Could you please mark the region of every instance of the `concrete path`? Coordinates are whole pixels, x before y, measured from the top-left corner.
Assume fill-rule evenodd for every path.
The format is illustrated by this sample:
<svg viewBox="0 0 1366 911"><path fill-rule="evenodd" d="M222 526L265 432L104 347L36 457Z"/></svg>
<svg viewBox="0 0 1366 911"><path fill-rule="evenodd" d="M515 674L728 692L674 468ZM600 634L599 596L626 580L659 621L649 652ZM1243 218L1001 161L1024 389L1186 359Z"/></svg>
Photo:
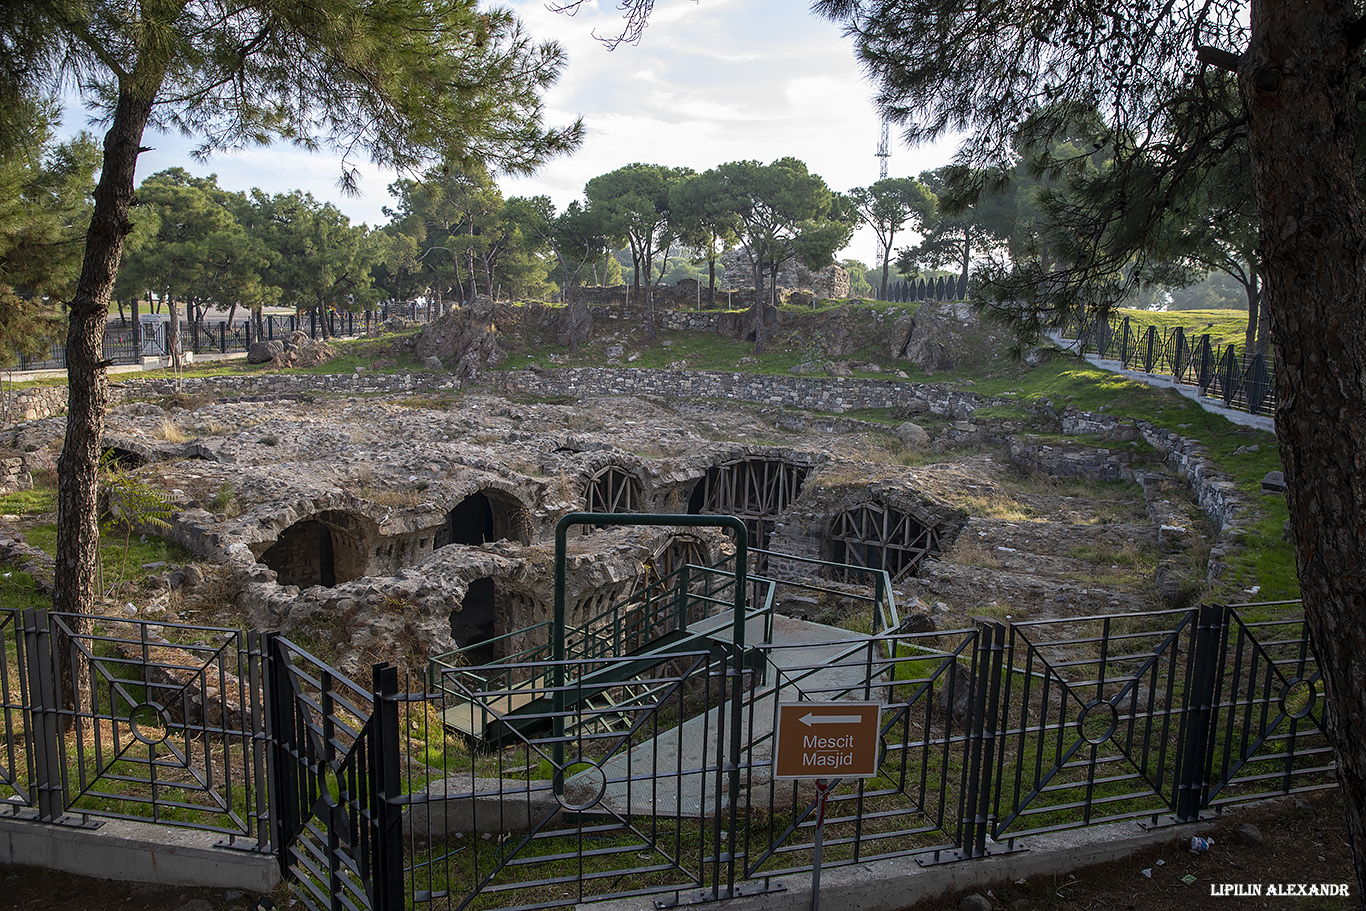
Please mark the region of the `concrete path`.
<svg viewBox="0 0 1366 911"><path fill-rule="evenodd" d="M603 763L600 773L590 770L566 781L566 796L580 806L606 783L601 805L620 815L708 816L723 812L729 804L728 781L718 770L729 746L732 705L729 701ZM767 679L743 699L741 709L742 787L766 786L771 777L772 737L777 702L847 698L856 701L880 699L880 687L865 695L871 637L803 620L775 616ZM753 618L746 626L746 642L762 641L762 618ZM728 624L716 631L716 638L728 637Z"/></svg>

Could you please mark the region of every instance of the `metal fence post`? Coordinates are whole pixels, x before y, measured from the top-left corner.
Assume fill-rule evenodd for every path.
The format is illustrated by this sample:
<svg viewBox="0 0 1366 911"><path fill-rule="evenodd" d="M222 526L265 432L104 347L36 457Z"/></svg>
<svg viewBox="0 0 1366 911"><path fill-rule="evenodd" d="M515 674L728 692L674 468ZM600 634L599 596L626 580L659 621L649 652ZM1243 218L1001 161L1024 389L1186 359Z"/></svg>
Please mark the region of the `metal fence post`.
<svg viewBox="0 0 1366 911"><path fill-rule="evenodd" d="M1225 630L1225 608L1218 605L1202 605L1199 610L1183 709L1184 725L1180 757L1177 764L1176 818L1178 822L1190 822L1198 819L1203 806L1207 784L1206 778L1211 742L1210 735L1215 716L1215 688L1220 650Z"/></svg>
<svg viewBox="0 0 1366 911"><path fill-rule="evenodd" d="M1205 394L1213 377L1213 362L1210 335L1204 334L1198 347L1199 365L1197 373L1199 390L1201 394Z"/></svg>
<svg viewBox="0 0 1366 911"><path fill-rule="evenodd" d="M369 753L370 804L372 815L371 872L372 906L375 911L403 911L405 896L401 809L398 801L401 796L397 668L386 663L373 666L372 672L373 705L371 725L373 741Z"/></svg>
<svg viewBox="0 0 1366 911"><path fill-rule="evenodd" d="M296 719L289 677L288 659L278 636L270 632L263 635L262 667L266 698L268 749L268 777L272 838L282 875L288 876L290 864L290 847L300 824L299 785L299 770L293 754L297 745Z"/></svg>
<svg viewBox="0 0 1366 911"><path fill-rule="evenodd" d="M982 857L988 853L986 841L991 827L991 797L994 785L994 760L996 748L1000 695L1006 628L999 624L982 625L978 632L976 671L971 694L972 706L967 722L966 793L963 803L963 835L960 851L962 858Z"/></svg>
<svg viewBox="0 0 1366 911"><path fill-rule="evenodd" d="M1226 350L1224 358L1225 362L1223 398L1226 406L1230 406L1236 394L1239 377L1235 375L1237 360L1235 345L1229 344Z"/></svg>
<svg viewBox="0 0 1366 911"><path fill-rule="evenodd" d="M60 734L60 696L57 685L54 646L47 610L26 609L22 613L24 657L27 670L33 750L32 787L35 793L39 818L47 822L57 822L64 813L63 779Z"/></svg>
<svg viewBox="0 0 1366 911"><path fill-rule="evenodd" d="M690 585L688 564L685 563L680 569L676 599L675 624L675 629L679 631L686 631L689 621L689 591Z"/></svg>

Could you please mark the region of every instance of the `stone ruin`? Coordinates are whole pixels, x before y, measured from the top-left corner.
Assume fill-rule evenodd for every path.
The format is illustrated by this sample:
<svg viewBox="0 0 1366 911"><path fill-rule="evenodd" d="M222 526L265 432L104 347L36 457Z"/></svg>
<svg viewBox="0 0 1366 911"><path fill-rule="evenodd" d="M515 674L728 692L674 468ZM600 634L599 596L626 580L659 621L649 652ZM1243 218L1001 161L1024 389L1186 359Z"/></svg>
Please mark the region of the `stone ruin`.
<svg viewBox="0 0 1366 911"><path fill-rule="evenodd" d="M146 401L117 406L110 415L104 446L121 465L168 495L175 510L169 537L236 579L243 622L325 642L348 670L385 657L413 660L543 623L551 613L554 528L569 511L739 515L750 529L752 546L821 559L847 559L848 516L872 509L900 514L904 526L934 532L886 543L890 569L915 571L903 557L906 547L920 546L915 562L944 546L964 518L958 510L917 490L909 474L857 492L824 486L820 478L866 474L846 457L821 448L714 442L694 422L655 402L632 399L590 401L576 407L519 403L483 395L463 395L447 403L351 398L327 402L228 402L168 412ZM712 563L731 551L729 540L717 529L617 528L574 534L570 542L570 623L582 622L631 592L646 576L682 561ZM28 439L60 437L60 418L24 427ZM869 542L857 556L873 566L880 558ZM809 574L803 567L774 565L769 571ZM180 443L168 422L195 439ZM516 650L515 637L497 648Z"/></svg>
<svg viewBox="0 0 1366 911"><path fill-rule="evenodd" d="M830 265L817 272L813 272L795 259L784 263L778 273L776 281L780 299L785 299L792 291L808 292L816 298L833 299L846 299L850 297L851 283L849 273L839 265ZM737 248L721 254L720 262L725 269L723 280L717 283L721 291L753 291L752 268L746 253L741 249ZM765 288L772 277L766 273Z"/></svg>
<svg viewBox="0 0 1366 911"><path fill-rule="evenodd" d="M137 616L275 628L315 643L350 671L380 659L412 661L541 623L551 614L554 525L571 511L739 515L754 546L794 557L887 568L904 611L941 624L1006 613L1031 619L1143 609L1179 603L1207 568L1186 566L1232 521L1227 490L1206 490L1215 475L1182 440L1142 431L1172 465L1132 463L1137 430L1131 426L1105 446L1059 435L1112 433L1114 419L1053 411L981 419L1009 402L921 384L663 371L532 370L498 377L503 393L469 387L451 373L292 378L288 375L194 380L195 395L139 402L136 383L118 390L103 442L112 460L168 495L174 512L169 536L205 562L236 604L237 617L185 613L204 572L168 573L168 592L125 594ZM581 622L632 591L663 566L720 559L729 541L716 529L606 528L570 536L570 623ZM0 432L0 444L25 471L51 470L64 428L57 417L30 421ZM1024 491L1015 478L1021 471L1130 485L1093 502L1085 490ZM756 567L778 579L823 576L825 586L867 586L841 572L757 553ZM791 409L879 407L875 396L893 396L899 416L892 424ZM465 337L538 331L528 323L497 326L498 311L488 323L435 323L429 345L443 326ZM1140 556L1151 572L1095 583L1094 562ZM836 616L840 604L793 595L779 608L816 619ZM477 339L466 349L486 372L498 348ZM898 321L888 344L915 332ZM515 637L494 648L516 651Z"/></svg>

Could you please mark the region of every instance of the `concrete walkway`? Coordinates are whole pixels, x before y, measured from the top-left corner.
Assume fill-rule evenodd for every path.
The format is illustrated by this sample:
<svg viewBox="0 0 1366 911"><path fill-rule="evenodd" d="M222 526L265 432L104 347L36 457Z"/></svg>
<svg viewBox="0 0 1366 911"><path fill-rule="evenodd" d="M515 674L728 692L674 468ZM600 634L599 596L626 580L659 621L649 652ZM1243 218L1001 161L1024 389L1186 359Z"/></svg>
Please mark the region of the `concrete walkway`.
<svg viewBox="0 0 1366 911"><path fill-rule="evenodd" d="M605 784L601 805L617 814L697 817L723 813L729 806L728 783L719 770L729 750L732 705L729 701L604 762L599 771L590 770L566 781L566 796L577 805L585 804ZM771 647L764 648L769 661L765 682L743 697L741 708L742 786L767 785L771 777L772 739L777 704L784 701L880 698L877 690L865 698L870 636L803 620L775 615ZM755 617L746 626L746 642L761 642L763 618ZM728 640L729 617L712 636Z"/></svg>

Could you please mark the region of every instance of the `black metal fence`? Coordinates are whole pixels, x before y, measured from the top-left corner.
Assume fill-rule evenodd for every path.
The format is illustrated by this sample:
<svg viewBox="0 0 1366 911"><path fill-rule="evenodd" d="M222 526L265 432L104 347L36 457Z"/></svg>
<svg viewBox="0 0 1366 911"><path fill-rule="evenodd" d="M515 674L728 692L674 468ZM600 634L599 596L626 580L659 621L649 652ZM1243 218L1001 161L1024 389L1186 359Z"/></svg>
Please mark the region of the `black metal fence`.
<svg viewBox="0 0 1366 911"><path fill-rule="evenodd" d="M966 300L968 296L968 283L962 276L940 276L936 278L923 278L888 282L886 301L902 303L928 301L957 301ZM880 273L874 273L867 276L869 282L874 285L874 292L880 292Z"/></svg>
<svg viewBox="0 0 1366 911"><path fill-rule="evenodd" d="M1196 336L1179 327L1161 333L1155 326L1140 327L1131 318L1112 315L1107 320L1091 317L1069 325L1062 330L1063 337L1077 341L1080 353L1118 361L1124 369L1171 377L1175 383L1198 388L1199 394L1220 400L1224 407L1257 415L1274 413L1277 391L1277 378L1273 361L1267 355L1239 353L1233 343L1221 348L1213 343L1209 334Z"/></svg>
<svg viewBox="0 0 1366 911"><path fill-rule="evenodd" d="M776 878L813 867L817 797L814 782L776 781L771 774L774 712L779 703L848 699L882 703L880 765L875 779L829 779L822 865L834 867L908 855L928 864L1015 850L1021 836L1112 821L1182 822L1227 804L1335 786L1332 755L1322 734L1322 688L1302 619L1269 619L1287 608L1254 605L1085 618L793 645L766 643L742 650L689 640L662 663L625 656L530 662L517 675L448 667L434 686L377 665L368 686L358 685L284 637L214 628L26 611L0 611L0 748L0 812L47 822L125 818L217 831L232 845L275 854L304 906L333 909L561 907L612 896L653 895L666 905L782 888ZM454 732L499 721L510 733L499 748L473 744ZM481 691L470 681L502 681Z"/></svg>
<svg viewBox="0 0 1366 911"><path fill-rule="evenodd" d="M316 310L302 314L266 315L260 320L240 320L229 325L226 320L217 323L181 320L179 324L180 349L196 354L245 352L257 341L282 339L296 331L303 331L314 339L325 337L352 337L369 334L394 314L409 319L419 319L428 315L425 309L416 304L393 304L376 311L329 311L321 321ZM155 338L145 337L143 328L135 320L125 326L111 323L105 330L102 349L104 359L118 365L139 363L143 356L165 356L170 350L163 330L157 332ZM44 357L21 357L15 369L21 371L66 368L65 344L54 343Z"/></svg>
<svg viewBox="0 0 1366 911"><path fill-rule="evenodd" d="M223 833L228 844L264 849L270 844L263 761L266 736L261 703L262 670L259 637L235 630L26 610L0 612L4 649L0 657L0 718L5 734L0 771L0 793L7 791L6 811L48 822L74 818L84 822L106 818L132 819Z"/></svg>
<svg viewBox="0 0 1366 911"><path fill-rule="evenodd" d="M813 782L774 781L771 773L774 712L778 703L848 699L883 703L880 770L875 779L831 779L824 824L823 866L840 866L909 855L929 864L1014 850L1021 836L1112 821L1183 822L1223 804L1334 786L1332 757L1323 737L1319 679L1301 621L1247 622L1234 610L1218 606L1189 611L1089 618L803 645L763 644L738 657L716 649L679 653L666 672L631 681L628 656L617 675L565 664L572 691L556 701L547 663L529 663L515 688L458 692L481 672L451 669L434 710L480 713L476 726L516 718L517 739L494 754L446 752L447 764L412 783L413 809L405 823L408 844L424 846L409 860L409 891L416 908L559 907L594 899L652 893L664 905L722 898L775 888L774 877L812 869L818 793ZM732 699L742 703L739 753L733 751Z"/></svg>

